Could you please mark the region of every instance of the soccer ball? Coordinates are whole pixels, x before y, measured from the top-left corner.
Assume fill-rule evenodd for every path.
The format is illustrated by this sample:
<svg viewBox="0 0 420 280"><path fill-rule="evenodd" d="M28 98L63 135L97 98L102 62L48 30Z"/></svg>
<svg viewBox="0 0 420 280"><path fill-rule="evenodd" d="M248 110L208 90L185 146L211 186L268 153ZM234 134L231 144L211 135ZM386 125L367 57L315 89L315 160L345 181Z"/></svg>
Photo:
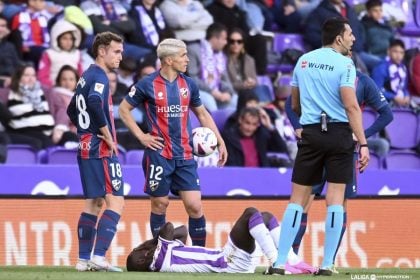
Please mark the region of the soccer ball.
<svg viewBox="0 0 420 280"><path fill-rule="evenodd" d="M192 130L193 144L193 154L199 157L204 157L209 155L212 154L215 150L217 146L217 138L215 134L210 128L204 127L197 127Z"/></svg>

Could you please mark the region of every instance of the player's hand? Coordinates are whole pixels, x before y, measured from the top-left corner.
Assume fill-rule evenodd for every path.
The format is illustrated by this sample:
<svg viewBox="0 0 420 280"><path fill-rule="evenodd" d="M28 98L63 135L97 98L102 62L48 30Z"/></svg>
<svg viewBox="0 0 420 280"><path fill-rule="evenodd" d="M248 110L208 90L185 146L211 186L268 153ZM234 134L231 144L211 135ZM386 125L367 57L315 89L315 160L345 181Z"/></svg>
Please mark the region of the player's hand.
<svg viewBox="0 0 420 280"><path fill-rule="evenodd" d="M224 142L222 140L221 144L220 142L218 148L219 156L219 160L217 165L220 167L224 166L227 160L228 155L226 147Z"/></svg>
<svg viewBox="0 0 420 280"><path fill-rule="evenodd" d="M261 123L263 126L270 130L273 128L273 125L270 118L265 110L261 107L259 108L259 112Z"/></svg>
<svg viewBox="0 0 420 280"><path fill-rule="evenodd" d="M149 134L145 134L144 136L140 141L145 147L151 149L155 151L158 150L163 149L164 145L163 143L164 139L162 137L158 136L154 136L148 133Z"/></svg>
<svg viewBox="0 0 420 280"><path fill-rule="evenodd" d="M361 173L365 170L368 165L370 158L369 151L368 147L364 146L359 148L359 172Z"/></svg>
<svg viewBox="0 0 420 280"><path fill-rule="evenodd" d="M106 142L106 143L111 151L110 157L111 156L112 158L113 154L114 154L118 156L118 149L116 144L113 140L112 138L106 138L105 136L98 134L97 137L101 139Z"/></svg>
<svg viewBox="0 0 420 280"><path fill-rule="evenodd" d="M297 128L299 129L295 129L295 134L298 139L301 139L302 138L302 134L303 128Z"/></svg>

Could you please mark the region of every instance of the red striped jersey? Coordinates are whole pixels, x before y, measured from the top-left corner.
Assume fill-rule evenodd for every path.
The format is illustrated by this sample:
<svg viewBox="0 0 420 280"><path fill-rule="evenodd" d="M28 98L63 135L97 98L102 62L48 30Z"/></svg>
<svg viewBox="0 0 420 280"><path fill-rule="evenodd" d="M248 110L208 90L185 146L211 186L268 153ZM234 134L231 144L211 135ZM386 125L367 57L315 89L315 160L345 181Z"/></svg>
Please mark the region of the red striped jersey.
<svg viewBox="0 0 420 280"><path fill-rule="evenodd" d="M146 120L148 131L151 135L163 137L164 141L164 148L158 152L164 157L168 159L192 159L192 136L189 115L189 107L197 107L202 105L198 88L194 81L189 77L181 73L174 81L170 82L161 76L158 70L156 72L144 78L131 87L125 99L131 106L136 107L140 104L144 104L146 112Z"/></svg>

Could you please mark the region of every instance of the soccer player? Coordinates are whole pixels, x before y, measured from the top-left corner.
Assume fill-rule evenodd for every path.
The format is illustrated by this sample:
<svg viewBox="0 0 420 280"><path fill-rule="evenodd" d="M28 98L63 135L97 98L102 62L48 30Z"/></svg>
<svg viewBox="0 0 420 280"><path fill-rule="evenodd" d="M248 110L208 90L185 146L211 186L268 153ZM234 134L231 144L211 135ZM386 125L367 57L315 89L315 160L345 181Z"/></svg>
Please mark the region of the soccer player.
<svg viewBox="0 0 420 280"><path fill-rule="evenodd" d="M185 43L176 39L165 39L158 45L157 54L161 62L161 69L137 82L130 90L128 94L121 103L119 110L121 119L140 142L146 147L143 159L143 170L145 178L144 192L150 195L151 203L150 223L153 236L157 236L161 227L166 223L166 211L169 204L169 190L175 195L179 195L189 216L189 233L194 245L204 246L206 238L206 223L202 208L200 187L197 171L197 163L193 160L192 147L192 136L189 115L190 109L194 112L203 127L207 127L213 130L218 140L219 166L225 165L227 154L225 144L212 118L201 102L198 88L191 78L183 74L186 70L189 61ZM146 109L148 132L143 132L138 126L129 112L142 103Z"/></svg>
<svg viewBox="0 0 420 280"><path fill-rule="evenodd" d="M121 166L117 157L117 148L112 109L112 101L109 91L109 84L107 73L118 68L122 59L123 45L123 39L119 36L110 32L96 34L92 49L96 61L83 74L77 84L76 91L68 107L67 112L72 122L76 125L79 139L78 162L84 195L86 199L84 209L80 216L77 228L79 244L79 259L76 265L77 271L86 271L91 270L102 271L123 272L120 268L110 265L104 257L117 230L117 226L124 206L124 196ZM105 201L106 207L97 224L98 216ZM93 256L91 260L92 249L95 244Z"/></svg>
<svg viewBox="0 0 420 280"><path fill-rule="evenodd" d="M354 145L352 131L360 144L360 172L367 167L369 159L369 152L362 125L362 117L354 89L356 74L354 65L350 58L346 57L351 49L355 39L348 21L342 18L330 18L324 24L322 30L323 47L305 54L300 58L293 72L292 89L292 108L300 117L300 122L303 128L301 140L298 144L298 151L292 175L292 192L290 200L283 217L279 244L278 257L274 265L268 268L269 274L285 274L285 266L289 250L299 229L304 206L311 194L312 186L321 182L324 168L326 173L326 179L329 184L326 197L327 213L325 224L325 233L324 256L322 265L317 274L322 275L332 275L333 258L339 241L343 224L343 205L345 185L352 180Z"/></svg>
<svg viewBox="0 0 420 280"><path fill-rule="evenodd" d="M223 249L213 249L194 246L186 246L187 231L185 225L174 229L171 222L166 223L161 229L158 236L141 244L132 251L127 258L127 271L136 271L204 273L206 272L227 273L254 273L257 264L256 260L259 256L255 253L256 243L258 244L271 264L277 258L277 243L279 239L279 225L277 220L270 212L260 212L256 209L251 207L245 210L234 225L229 235L228 240ZM302 262L299 257L290 250L289 263L287 270L289 274L309 274L313 272L314 268L308 265L300 270L294 269L294 265Z"/></svg>
<svg viewBox="0 0 420 280"><path fill-rule="evenodd" d="M392 111L384 96L370 77L356 70L356 96L360 107L362 108L367 105L379 113L376 119L365 131L366 138L376 134L383 129L391 122L393 118ZM301 242L306 230L307 220L308 213L314 199L315 195L320 195L324 189L325 183L325 172L321 183L313 186L310 198L304 206L300 227L292 246L295 253L298 254L298 252ZM356 147L354 154L353 179L351 183L346 184L344 206L343 225L339 242L333 258L334 261L337 253L337 252L346 229L347 219L347 199L356 197L357 193L357 175L358 167L357 163L358 159L358 150ZM290 97L286 103L286 108L287 114L299 138L301 137L302 126L299 123L299 117L291 110ZM379 138L377 139L373 139L373 141L387 141ZM335 273L339 273L333 265L332 270ZM371 142L368 138L368 146Z"/></svg>

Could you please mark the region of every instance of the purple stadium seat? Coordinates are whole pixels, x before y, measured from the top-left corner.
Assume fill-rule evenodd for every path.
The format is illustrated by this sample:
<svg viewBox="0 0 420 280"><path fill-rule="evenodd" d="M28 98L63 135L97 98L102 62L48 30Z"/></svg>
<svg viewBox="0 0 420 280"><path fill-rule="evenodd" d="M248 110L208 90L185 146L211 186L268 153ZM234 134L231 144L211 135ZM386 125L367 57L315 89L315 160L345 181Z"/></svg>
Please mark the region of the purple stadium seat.
<svg viewBox="0 0 420 280"><path fill-rule="evenodd" d="M305 47L302 35L298 34L286 33L275 33L272 45L272 51L275 53L280 54L287 49L296 49L305 52ZM277 72L288 73L292 72L294 65L280 63L278 64L271 64L267 65L267 72L272 74Z"/></svg>
<svg viewBox="0 0 420 280"><path fill-rule="evenodd" d="M126 164L129 165L141 165L143 157L144 151L145 150L129 150L126 154Z"/></svg>
<svg viewBox="0 0 420 280"><path fill-rule="evenodd" d="M387 126L387 131L390 138L391 144L391 148L402 149L409 149L413 148L417 145L418 125L418 118L416 114L412 111L408 109L398 109L394 108L393 111L394 118L392 122Z"/></svg>
<svg viewBox="0 0 420 280"><path fill-rule="evenodd" d="M37 154L36 152L31 146L27 145L12 144L7 146L7 153L8 151L7 157L6 164L36 164L37 162Z"/></svg>
<svg viewBox="0 0 420 280"><path fill-rule="evenodd" d="M219 131L222 131L225 123L229 116L235 112L235 110L233 109L221 109L211 112L211 114Z"/></svg>
<svg viewBox="0 0 420 280"><path fill-rule="evenodd" d="M387 167L387 169L415 169L420 170L420 155L416 154L414 151L408 150L391 150L386 159Z"/></svg>
<svg viewBox="0 0 420 280"><path fill-rule="evenodd" d="M267 75L258 75L257 78L258 84L262 85L266 85L269 89L271 100L274 100L274 95L273 84L270 77Z"/></svg>
<svg viewBox="0 0 420 280"><path fill-rule="evenodd" d="M280 53L287 49L297 49L303 51L305 51L304 43L303 40L302 35L298 34L276 33L274 38L273 41L273 45L272 50L278 53Z"/></svg>
<svg viewBox="0 0 420 280"><path fill-rule="evenodd" d="M189 114L191 126L192 129L200 126L201 125L195 114L191 111L190 110Z"/></svg>
<svg viewBox="0 0 420 280"><path fill-rule="evenodd" d="M57 147L52 147L47 150L46 159L46 163L51 164L77 164L77 149L67 149L63 147L59 146L55 146Z"/></svg>

